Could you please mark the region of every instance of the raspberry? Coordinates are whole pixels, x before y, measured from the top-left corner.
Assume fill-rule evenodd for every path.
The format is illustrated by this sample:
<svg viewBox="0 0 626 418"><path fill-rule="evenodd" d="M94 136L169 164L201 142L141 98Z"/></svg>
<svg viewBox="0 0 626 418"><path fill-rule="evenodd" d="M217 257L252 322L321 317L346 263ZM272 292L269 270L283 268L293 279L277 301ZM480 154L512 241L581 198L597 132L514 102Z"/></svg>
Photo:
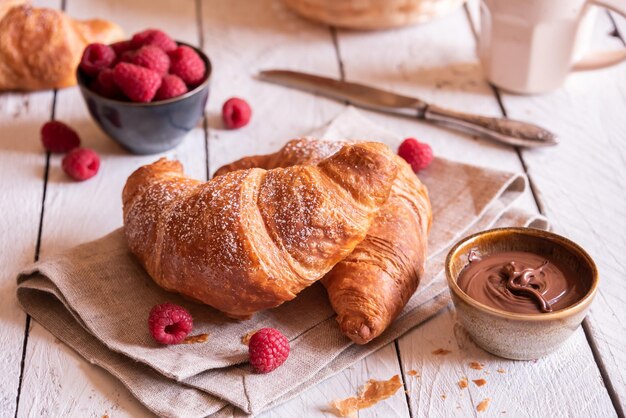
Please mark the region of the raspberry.
<svg viewBox="0 0 626 418"><path fill-rule="evenodd" d="M105 68L109 68L113 63L115 61L116 55L113 49L106 45L98 43L92 43L87 46L84 51L79 65L82 71L89 76L96 76L99 72Z"/></svg>
<svg viewBox="0 0 626 418"><path fill-rule="evenodd" d="M411 166L414 172L416 173L430 165L433 159L433 153L431 148L428 144L419 142L413 138L408 138L403 141L398 150L398 155L407 161Z"/></svg>
<svg viewBox="0 0 626 418"><path fill-rule="evenodd" d="M258 331L250 338L249 345L249 351L250 363L254 370L259 373L267 373L274 370L284 363L288 356L290 349L289 342L285 336L277 330L272 328L263 328Z"/></svg>
<svg viewBox="0 0 626 418"><path fill-rule="evenodd" d="M165 33L156 29L148 29L134 35L131 40L132 47L136 49L148 45L153 45L167 52L177 49L177 43Z"/></svg>
<svg viewBox="0 0 626 418"><path fill-rule="evenodd" d="M65 156L62 161L62 167L66 174L67 174L75 180L82 181L89 179L97 174L100 164L100 160L98 154L93 150L85 148L75 148L66 155Z"/></svg>
<svg viewBox="0 0 626 418"><path fill-rule="evenodd" d="M149 331L156 342L163 344L177 344L184 340L186 336L190 333L193 327L193 318L187 310L180 306L170 303L163 303L165 304L156 305L150 310L148 321Z"/></svg>
<svg viewBox="0 0 626 418"><path fill-rule="evenodd" d="M168 53L171 61L170 72L171 73L178 76L190 87L200 84L204 79L206 72L206 67L204 62L196 52L195 50L187 46L179 46L178 48Z"/></svg>
<svg viewBox="0 0 626 418"><path fill-rule="evenodd" d="M80 139L77 133L70 126L58 121L51 121L44 124L41 129L41 139L44 147L47 151L55 153L64 153L69 151L76 147L80 146Z"/></svg>
<svg viewBox="0 0 626 418"><path fill-rule="evenodd" d="M135 51L128 51L122 56L121 61L128 62L154 71L162 75L167 74L170 66L170 60L167 54L159 48L151 45L147 45Z"/></svg>
<svg viewBox="0 0 626 418"><path fill-rule="evenodd" d="M179 96L186 93L188 91L187 87L183 81L178 77L174 75L165 75L162 80L161 86L157 92L155 96L155 100L165 100Z"/></svg>
<svg viewBox="0 0 626 418"><path fill-rule="evenodd" d="M123 52L118 58L118 63L121 62L133 63L131 61L133 58L137 50L130 50Z"/></svg>
<svg viewBox="0 0 626 418"><path fill-rule="evenodd" d="M120 89L117 85L114 80L114 71L108 68L101 71L98 75L97 79L91 84L91 89L97 93L107 98L114 99L123 99L123 94Z"/></svg>
<svg viewBox="0 0 626 418"><path fill-rule="evenodd" d="M222 110L222 117L225 125L230 129L235 129L240 128L248 124L252 113L250 106L245 100L236 97L228 99L223 105Z"/></svg>
<svg viewBox="0 0 626 418"><path fill-rule="evenodd" d="M161 77L157 72L133 64L121 62L116 65L114 69L114 80L117 85L128 98L134 102L150 102L154 97L161 84Z"/></svg>
<svg viewBox="0 0 626 418"><path fill-rule="evenodd" d="M111 44L110 46L114 51L115 52L117 57L119 58L124 53L133 49L132 45L130 40L124 40L126 41L121 41Z"/></svg>

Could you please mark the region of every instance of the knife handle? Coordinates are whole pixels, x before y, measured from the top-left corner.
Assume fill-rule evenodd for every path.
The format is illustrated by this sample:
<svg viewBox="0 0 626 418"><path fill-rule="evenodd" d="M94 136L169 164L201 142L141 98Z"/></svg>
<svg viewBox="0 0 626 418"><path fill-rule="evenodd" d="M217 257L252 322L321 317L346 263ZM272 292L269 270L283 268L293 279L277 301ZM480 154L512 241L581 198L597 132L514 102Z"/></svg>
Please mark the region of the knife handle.
<svg viewBox="0 0 626 418"><path fill-rule="evenodd" d="M424 111L423 115L424 119L453 128L480 135L487 138L510 145L524 147L537 147L548 146L557 144L557 139L556 135L545 129L533 124L504 118L489 117L469 114L450 110L433 105L429 105Z"/></svg>

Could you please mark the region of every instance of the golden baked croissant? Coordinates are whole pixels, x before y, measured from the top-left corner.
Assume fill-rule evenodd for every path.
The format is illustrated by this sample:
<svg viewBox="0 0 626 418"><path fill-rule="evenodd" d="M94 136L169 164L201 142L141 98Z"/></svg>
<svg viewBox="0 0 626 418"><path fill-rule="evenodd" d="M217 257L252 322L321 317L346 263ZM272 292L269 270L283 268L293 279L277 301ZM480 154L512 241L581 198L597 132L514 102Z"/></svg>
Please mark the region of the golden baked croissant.
<svg viewBox="0 0 626 418"><path fill-rule="evenodd" d="M427 238L431 222L431 209L426 187L421 183L408 164L397 155L394 160L399 169L390 197L371 226L366 237L347 258L336 265L322 280L337 316L337 320L343 333L358 344L364 344L381 334L398 315L416 290L423 272L427 246ZM268 169L293 165L314 164L334 153L346 142L319 141L307 138L289 141L281 150L273 154L247 157L218 169L216 176L239 169L257 167Z"/></svg>
<svg viewBox="0 0 626 418"><path fill-rule="evenodd" d="M68 87L76 84L75 72L84 49L89 43L98 42L107 44L123 39L123 32L119 26L113 23L101 20L76 21L57 10L38 8L26 5L11 8L0 21L0 90L36 90Z"/></svg>
<svg viewBox="0 0 626 418"><path fill-rule="evenodd" d="M338 262L345 258L365 236L380 207L387 201L397 170L393 155L385 145L376 143L347 145L331 157L322 161L316 166L295 166L283 169L265 170L256 168L229 173L206 182L191 179L183 174L180 163L163 159L139 169L130 176L123 191L124 229L129 248L137 257L152 278L162 287L210 305L234 318L247 318L261 310L274 307L294 298L300 291L322 277Z"/></svg>

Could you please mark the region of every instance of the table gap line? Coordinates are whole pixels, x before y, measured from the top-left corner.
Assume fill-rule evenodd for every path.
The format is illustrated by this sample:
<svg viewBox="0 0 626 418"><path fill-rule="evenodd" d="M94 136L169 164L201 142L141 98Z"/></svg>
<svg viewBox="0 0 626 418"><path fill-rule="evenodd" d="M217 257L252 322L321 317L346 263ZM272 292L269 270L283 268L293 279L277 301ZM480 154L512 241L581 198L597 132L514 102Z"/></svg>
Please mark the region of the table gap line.
<svg viewBox="0 0 626 418"><path fill-rule="evenodd" d="M407 384L407 379L402 362L402 358L399 347L398 339L397 338L393 341L398 364L399 369L400 367L400 372L402 380L404 392L405 392L405 399L407 406L410 418L413 418L413 413L411 407L410 399L410 395Z"/></svg>
<svg viewBox="0 0 626 418"><path fill-rule="evenodd" d="M202 14L202 4L201 0L196 0L195 3L196 22L198 33L198 40L200 49L204 49L204 28Z"/></svg>
<svg viewBox="0 0 626 418"><path fill-rule="evenodd" d="M341 54L338 40L337 29L335 26L330 26L329 28L334 49L336 58L337 58L340 80L345 81L346 77L345 76L345 69Z"/></svg>
<svg viewBox="0 0 626 418"><path fill-rule="evenodd" d="M618 417L623 418L625 417L624 409L621 403L612 381L610 378L603 360L601 356L595 339L587 318L586 316L581 324L588 344L592 352L593 357L600 372L601 377L610 399L613 407L615 410Z"/></svg>
<svg viewBox="0 0 626 418"><path fill-rule="evenodd" d="M606 367L597 347L597 342L590 328L586 317L581 324L589 347L604 384L605 389L611 400L614 409L619 418L624 418L624 411L609 375ZM524 159L522 150L518 147L513 147L528 179L531 192L537 208L542 215L546 215L545 207L544 203L539 194L538 189L534 183L528 171L528 167ZM506 107L499 88L490 84L501 111L503 117L508 118ZM478 35L467 4L464 4L465 14L474 35L475 42L478 42ZM611 13L607 10L610 19L614 29L612 33L616 34L626 47L626 42L622 36Z"/></svg>
<svg viewBox="0 0 626 418"><path fill-rule="evenodd" d="M202 125L204 137L205 179L207 182L210 178L210 151L209 142L210 134L207 114L205 105L205 109L203 110ZM198 40L200 49L204 52L205 42L203 18L202 0L196 0L195 3L196 23L198 32ZM212 73L212 62L211 64L210 72L208 76L211 77Z"/></svg>
<svg viewBox="0 0 626 418"><path fill-rule="evenodd" d="M473 37L475 41L475 50L477 46L476 43L478 41L479 35L477 29L471 16L471 15L466 1L463 5L464 9L464 12L466 16L466 19L470 27Z"/></svg>
<svg viewBox="0 0 626 418"><path fill-rule="evenodd" d="M210 180L210 158L209 135L209 129L206 112L204 112L202 124L203 126L204 142L205 164L205 179L206 181Z"/></svg>
<svg viewBox="0 0 626 418"><path fill-rule="evenodd" d="M608 10L606 10L606 12L614 28L614 29L611 34L611 36L617 37L621 42L625 47L626 45L626 40L625 36L621 32L615 20L615 18L612 12Z"/></svg>
<svg viewBox="0 0 626 418"><path fill-rule="evenodd" d="M19 409L22 384L25 365L25 359L29 334L30 327L31 323L31 318L29 314L26 314L25 325L23 338L22 353L20 364L20 371L18 381L18 386L16 395L15 408L15 413L14 417L17 418L18 416Z"/></svg>
<svg viewBox="0 0 626 418"><path fill-rule="evenodd" d="M523 157L521 148L514 145L514 149L519 160L522 165L524 172L528 180L529 188L532 194L533 200L539 213L545 216L546 215L545 208L543 201L540 196L538 189L529 172L528 167Z"/></svg>

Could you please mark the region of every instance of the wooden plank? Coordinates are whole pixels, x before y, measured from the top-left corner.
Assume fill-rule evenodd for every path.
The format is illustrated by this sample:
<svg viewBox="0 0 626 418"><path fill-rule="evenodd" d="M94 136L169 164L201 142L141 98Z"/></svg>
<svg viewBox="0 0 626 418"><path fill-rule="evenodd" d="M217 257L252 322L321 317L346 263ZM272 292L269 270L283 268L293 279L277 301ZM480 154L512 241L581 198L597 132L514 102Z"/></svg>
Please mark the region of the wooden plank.
<svg viewBox="0 0 626 418"><path fill-rule="evenodd" d="M410 405L414 417L445 416L491 416L610 417L616 416L595 364L590 358L591 353L584 334L581 328L554 354L536 361L516 361L499 358L489 354L475 345L465 331L456 321L454 311L450 308L412 332L409 338L403 338L399 341L405 374L414 369L420 376L407 377ZM486 412L478 414L476 408L479 403L487 398L491 399ZM474 362L483 364L482 370L476 370L469 365ZM472 381L484 378L485 384L481 387ZM462 389L459 384L463 379L467 380L468 387ZM448 354L436 354L439 349L450 350ZM588 360L581 361L581 355Z"/></svg>
<svg viewBox="0 0 626 418"><path fill-rule="evenodd" d="M483 79L475 53L474 38L463 10L454 15L426 25L399 30L375 33L339 32L338 41L347 79L373 84L461 110L500 116L500 109L490 88ZM400 356L407 381L412 383L407 371L415 369L426 376L418 381L418 391L409 389L410 405L413 416L444 415L456 414L462 416L476 414L475 406L482 399L455 400L454 406L448 397L452 396L448 388L459 379L459 368L453 363L433 361L432 356L425 348L427 341L440 341L452 346L454 340L450 321L441 316L432 320L427 327L420 327L399 339ZM524 171L516 151L511 148L476 139L410 120L401 120L371 113L370 117L406 136L417 136L432 145L436 155L503 170ZM589 349L579 331L578 344L570 344L568 355L575 363L565 375L574 377L572 370L590 370L590 376L585 383L596 398L604 402L608 399ZM565 392L557 392L553 401L558 404L572 401L583 403L596 412L605 412L605 403L587 400ZM553 386L559 381L539 373L528 372L519 376L520 384L530 387L536 382ZM510 394L507 382L494 381L494 393ZM563 366L555 356L544 359L547 368L556 370ZM529 192L520 205L530 210L537 210ZM485 358L490 366L497 361L493 356ZM378 51L375 61L370 54L372 50ZM535 410L540 411L538 403Z"/></svg>
<svg viewBox="0 0 626 418"><path fill-rule="evenodd" d="M403 94L417 97L451 109L500 117L500 108L491 88L484 80L474 51L475 45L471 30L463 10L459 10L450 16L427 24L395 30L372 32L338 31L338 44L346 79L369 84ZM364 111L372 120L398 134L399 140L408 137L415 137L430 144L436 156L506 171L523 172L523 167L516 152L512 147L408 118L401 118L368 111ZM517 205L530 211L538 210L530 191L522 197ZM378 51L373 60L371 50Z"/></svg>
<svg viewBox="0 0 626 418"><path fill-rule="evenodd" d="M0 299L7 302L0 305L0 346L0 373L3 377L0 381L0 416L14 416L16 408L26 323L26 316L18 305L15 297L16 287L15 277L22 268L33 261L36 255L40 216L43 197L46 156L40 142L39 131L40 126L51 117L54 96L52 91L32 93L4 93L0 95L0 138L2 145L0 155L0 190L11 193L2 200L0 205L3 215L0 219L0 230L3 238L0 244L0 264L3 270L0 280ZM49 2L44 3L48 7L59 7L60 1ZM43 5L38 1L34 1L35 5Z"/></svg>
<svg viewBox="0 0 626 418"><path fill-rule="evenodd" d="M156 160L160 156L134 156L129 154L103 134L90 118L77 87L58 92L56 117L74 126L82 138L84 146L95 149L101 155L101 169L97 176L82 184L69 181L60 168L60 157L52 157L42 239L42 256L46 256L98 237L122 225L121 190L129 174L140 165ZM40 415L45 416L102 416L108 414L116 416L143 416L149 413L118 381L102 370L91 365L35 323L31 331L26 356L26 363L20 409L20 416ZM68 0L67 13L76 18L99 17L117 22L126 30L128 35L148 27L156 27L164 30L176 39L195 44L199 44L199 33L196 17L196 6L194 0L149 0L129 2L121 0L105 2L86 2ZM186 137L182 145L166 155L181 160L192 175L204 179L206 171L204 131L200 125Z"/></svg>
<svg viewBox="0 0 626 418"><path fill-rule="evenodd" d="M0 319L0 373L3 377L0 381L0 416L13 416L15 411L20 372L26 316L18 305L15 297L17 273L34 259L38 233L42 200L46 157L39 139L39 126L50 118L53 96L52 91L33 94L12 93L0 95L0 137L2 150L0 154L0 188L4 193L9 192L2 200L1 206L0 229L2 237L0 241L0 264L2 268L0 279Z"/></svg>
<svg viewBox="0 0 626 418"><path fill-rule="evenodd" d="M210 118L209 160L211 173L224 164L246 155L273 152L291 138L301 136L329 121L346 106L301 92L259 82L253 77L261 69L286 68L317 73L339 78L339 67L328 27L314 25L288 12L280 2L266 0L253 2L242 0L221 1L207 0L202 3L205 50L213 61L215 69L209 106ZM267 412L267 416L292 417L296 415L319 415L328 409L329 402L335 399L355 395L359 387L370 378L386 379L400 372L394 348L390 345L334 377L327 380L274 410ZM239 95L247 99L254 111L250 126L234 131L223 130L219 116L222 103L230 97ZM361 412L359 416L401 416L409 414L403 391L369 410Z"/></svg>
<svg viewBox="0 0 626 418"><path fill-rule="evenodd" d="M463 10L461 9L452 15L427 24L394 30L370 32L338 31L338 44L347 80L361 82L423 99L439 105L462 111L495 116L500 116L500 109L491 89L484 80L474 52L474 41ZM413 136L428 142L438 156L509 171L523 170L519 160L512 147L482 139L419 121L390 116L367 111L368 117L402 136Z"/></svg>
<svg viewBox="0 0 626 418"><path fill-rule="evenodd" d="M604 381L623 415L626 403L626 327L624 322L626 298L626 284L623 279L626 273L623 260L626 244L624 236L626 213L626 142L626 121L623 110L626 104L626 66L624 64L608 69L571 75L563 89L541 96L525 97L503 94L504 106L511 117L523 117L548 126L559 134L563 140L558 147L540 152L524 151L523 156L541 193L546 213L552 221L556 231L569 237L587 249L598 265L601 279L600 290L587 319L587 329L592 337L601 366L609 380ZM605 13L599 12L594 47L617 48L623 47L622 41L610 35L615 29Z"/></svg>
<svg viewBox="0 0 626 418"><path fill-rule="evenodd" d="M330 405L334 400L343 399L357 395L359 387L366 383L369 379L386 380L399 373L397 356L395 347L392 343L347 369L343 372L326 380L297 397L275 408L260 415L259 418L289 417L302 416L319 416L336 417ZM372 417L400 417L409 415L404 388L400 388L393 397L370 408L359 411L359 418Z"/></svg>
<svg viewBox="0 0 626 418"><path fill-rule="evenodd" d="M213 62L214 71L209 109L210 136L209 147L210 167L211 173L224 164L246 155L273 152L290 139L301 136L327 122L343 109L343 105L305 93L261 82L255 79L256 74L262 69L285 68L313 72L335 77L340 74L330 32L327 27L314 25L298 18L287 10L280 2L266 0L254 1L237 0L227 1L211 0L201 2L205 43L205 50ZM224 101L233 96L244 97L252 107L252 122L242 129L230 131L223 129L221 118L221 107Z"/></svg>

